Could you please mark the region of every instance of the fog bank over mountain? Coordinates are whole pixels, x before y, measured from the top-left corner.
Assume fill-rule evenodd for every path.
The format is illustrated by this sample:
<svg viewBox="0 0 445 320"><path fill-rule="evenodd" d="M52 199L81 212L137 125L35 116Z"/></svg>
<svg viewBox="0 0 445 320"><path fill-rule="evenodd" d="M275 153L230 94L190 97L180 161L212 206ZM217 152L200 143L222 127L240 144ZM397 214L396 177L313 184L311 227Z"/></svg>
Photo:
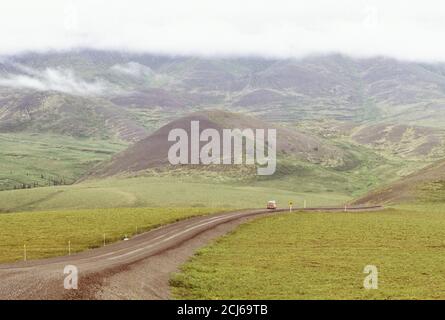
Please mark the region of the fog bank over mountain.
<svg viewBox="0 0 445 320"><path fill-rule="evenodd" d="M253 0L239 1L231 0L218 2L202 0L181 1L177 0L154 1L92 0L43 0L36 2L18 0L13 2L0 2L1 39L0 54L12 54L22 51L66 50L79 47L83 48L145 52L156 54L171 54L207 56L258 56L278 58L303 57L309 55L336 52L356 57L366 57L382 55L404 60L429 61L445 61L445 44L440 40L445 32L445 3L432 0L417 1L347 0L331 1L327 0L299 1L282 0L272 1Z"/></svg>

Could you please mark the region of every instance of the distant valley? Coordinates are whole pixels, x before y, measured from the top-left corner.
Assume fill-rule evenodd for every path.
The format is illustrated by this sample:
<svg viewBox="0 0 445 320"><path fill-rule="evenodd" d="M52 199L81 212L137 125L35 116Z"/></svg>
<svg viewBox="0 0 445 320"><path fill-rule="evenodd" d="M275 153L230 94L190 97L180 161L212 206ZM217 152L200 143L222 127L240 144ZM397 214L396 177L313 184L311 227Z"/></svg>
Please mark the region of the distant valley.
<svg viewBox="0 0 445 320"><path fill-rule="evenodd" d="M404 62L382 57L359 59L338 55L315 56L302 59L277 60L258 58L208 58L177 56L162 56L105 51L78 50L67 52L30 53L0 59L0 160L3 169L0 173L0 189L19 189L62 184L109 176L160 175L178 175L231 183L261 185L267 183L287 190L312 192L338 190L347 195L360 195L384 183L396 180L445 157L445 65ZM279 164L276 176L265 178L254 177L248 167L241 167L223 171L217 168L172 168L167 166L164 154L167 147L166 130L175 126L183 127L192 115L206 118L211 126L226 127L270 126L279 128ZM44 150L37 147L44 143Z"/></svg>

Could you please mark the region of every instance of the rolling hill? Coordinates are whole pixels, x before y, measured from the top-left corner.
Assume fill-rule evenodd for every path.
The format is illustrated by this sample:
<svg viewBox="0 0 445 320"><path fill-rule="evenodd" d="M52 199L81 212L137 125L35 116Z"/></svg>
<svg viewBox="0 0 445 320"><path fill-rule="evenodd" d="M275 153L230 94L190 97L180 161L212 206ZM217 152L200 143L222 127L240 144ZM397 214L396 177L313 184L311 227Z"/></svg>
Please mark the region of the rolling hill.
<svg viewBox="0 0 445 320"><path fill-rule="evenodd" d="M383 187L364 196L355 201L354 204L379 203L387 203L391 204L409 202L445 202L445 161L442 160L403 178L385 187Z"/></svg>
<svg viewBox="0 0 445 320"><path fill-rule="evenodd" d="M445 157L445 131L439 129L426 127L398 124L381 123L373 125L361 126L352 132L351 138L356 142L382 152L386 152L404 157L419 158L434 158L439 159Z"/></svg>
<svg viewBox="0 0 445 320"><path fill-rule="evenodd" d="M168 151L175 142L168 142L168 135L171 130L177 128L184 129L191 137L191 121L200 121L200 132L209 128L216 129L222 138L222 129L273 129L277 129L277 152L279 156L289 156L299 160L328 167L343 167L352 160L345 151L314 136L281 126L268 123L253 117L237 113L233 113L217 110L207 111L197 112L173 121L162 127L147 137L139 141L114 157L110 160L96 167L89 175L93 177L106 177L116 175L132 174L162 167L169 167ZM214 170L215 166L206 166ZM201 142L200 148L206 143Z"/></svg>
<svg viewBox="0 0 445 320"><path fill-rule="evenodd" d="M380 153L369 146L365 146L346 138L329 138L319 134L296 129L291 125L274 124L249 115L218 110L208 110L193 113L175 120L165 125L147 137L137 142L109 159L98 164L78 181L99 180L111 177L122 179L140 176L147 177L162 177L166 179L177 179L190 182L219 183L235 186L270 188L315 194L320 193L340 193L350 197L361 196L365 193L385 183L392 182L407 174L415 171L431 162L427 155L417 158L410 154L406 155ZM220 132L224 128L232 129L259 128L277 128L277 164L275 173L270 176L258 176L253 165L170 165L167 156L170 147L174 142L168 142L168 135L171 129L176 128L184 129L190 137L190 124L191 120L200 120L200 130L212 128Z"/></svg>
<svg viewBox="0 0 445 320"><path fill-rule="evenodd" d="M94 138L132 142L136 141L147 135L147 129L136 121L124 110L103 99L79 96L56 92L49 93L23 90L0 94L0 132L4 133L19 132L48 133L64 135L82 138Z"/></svg>

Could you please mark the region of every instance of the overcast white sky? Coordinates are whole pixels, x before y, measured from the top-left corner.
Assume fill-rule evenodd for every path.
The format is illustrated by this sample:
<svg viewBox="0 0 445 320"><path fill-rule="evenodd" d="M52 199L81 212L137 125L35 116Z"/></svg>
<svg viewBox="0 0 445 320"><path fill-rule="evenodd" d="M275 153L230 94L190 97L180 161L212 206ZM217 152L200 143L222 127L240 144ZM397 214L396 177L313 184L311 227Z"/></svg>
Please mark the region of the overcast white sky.
<svg viewBox="0 0 445 320"><path fill-rule="evenodd" d="M24 50L68 49L75 47L86 47L106 49L124 49L157 53L219 55L255 55L289 57L298 57L314 53L338 52L358 56L383 55L412 60L436 60L445 61L445 0L314 0L304 1L292 0L162 0L158 1L142 0L0 0L0 54L9 54Z"/></svg>

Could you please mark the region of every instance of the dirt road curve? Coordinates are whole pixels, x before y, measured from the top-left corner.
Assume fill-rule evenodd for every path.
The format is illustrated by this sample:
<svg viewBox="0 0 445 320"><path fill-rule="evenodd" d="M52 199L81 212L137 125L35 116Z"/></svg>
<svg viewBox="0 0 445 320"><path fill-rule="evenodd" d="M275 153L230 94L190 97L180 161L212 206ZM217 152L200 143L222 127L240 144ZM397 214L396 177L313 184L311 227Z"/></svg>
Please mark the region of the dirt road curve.
<svg viewBox="0 0 445 320"><path fill-rule="evenodd" d="M242 222L259 216L275 214L289 209L273 210L249 210L192 218L169 225L138 235L127 241L123 241L73 255L56 258L0 265L0 299L169 299L168 281L171 274L194 253L196 249L206 244L211 240L232 230ZM63 284L66 276L63 272L66 265L73 265L77 267L79 274L79 286L77 290L65 290ZM380 206L372 207L348 208L348 211L360 211L381 210ZM345 208L308 208L307 211L343 211Z"/></svg>

